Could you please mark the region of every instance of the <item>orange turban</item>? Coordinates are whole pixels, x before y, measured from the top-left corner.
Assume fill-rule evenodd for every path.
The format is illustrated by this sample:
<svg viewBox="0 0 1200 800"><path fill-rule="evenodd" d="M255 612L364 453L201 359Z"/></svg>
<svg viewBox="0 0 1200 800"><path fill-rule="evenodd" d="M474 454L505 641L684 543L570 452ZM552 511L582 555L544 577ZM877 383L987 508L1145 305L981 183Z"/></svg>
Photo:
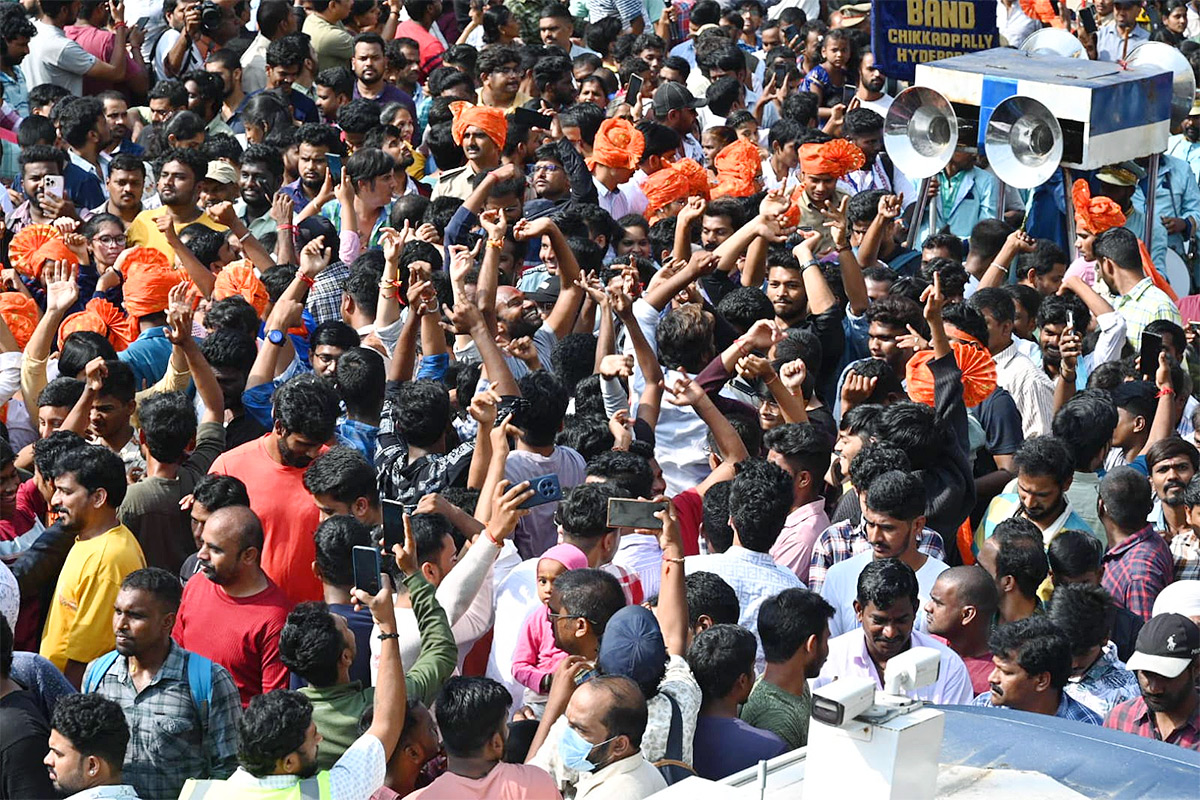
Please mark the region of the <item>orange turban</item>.
<svg viewBox="0 0 1200 800"><path fill-rule="evenodd" d="M269 302L269 294L264 284L254 273L253 269L242 262L233 262L225 267L217 274L212 295L214 301L237 295L244 297L261 317Z"/></svg>
<svg viewBox="0 0 1200 800"><path fill-rule="evenodd" d="M751 142L739 139L720 150L714 159L714 164L717 174L717 184L710 194L714 199L723 196L743 197L752 195L759 190L755 179L761 172L762 155L758 147Z"/></svg>
<svg viewBox="0 0 1200 800"><path fill-rule="evenodd" d="M863 167L865 163L865 156L858 147L843 139L835 139L822 143L810 143L802 145L800 149L800 159L802 170L806 175L826 175L838 178Z"/></svg>
<svg viewBox="0 0 1200 800"><path fill-rule="evenodd" d="M1097 235L1112 228L1124 226L1126 220L1125 215L1114 201L1106 197L1093 197L1087 182L1082 179L1077 179L1072 186L1071 197L1077 226ZM1177 294L1154 266L1146 247L1139 237L1139 246L1144 274L1150 277L1155 286L1167 294L1173 302L1178 300Z"/></svg>
<svg viewBox="0 0 1200 800"><path fill-rule="evenodd" d="M10 264L20 273L35 279L39 279L45 260L67 260L75 266L79 266L79 259L64 243L62 234L58 229L48 225L32 225L24 228L13 237L9 249Z"/></svg>
<svg viewBox="0 0 1200 800"><path fill-rule="evenodd" d="M669 164L650 175L642 184L641 189L647 200L646 216L652 220L658 211L676 201L685 200L691 195L691 189L688 177L673 164Z"/></svg>
<svg viewBox="0 0 1200 800"><path fill-rule="evenodd" d="M20 350L24 350L39 320L39 310L33 299L21 292L10 291L0 293L0 312L14 337Z"/></svg>
<svg viewBox="0 0 1200 800"><path fill-rule="evenodd" d="M711 189L709 173L702 165L689 158L683 158L673 163L673 167L680 172L687 178L689 185L689 196L701 196L708 200Z"/></svg>
<svg viewBox="0 0 1200 800"><path fill-rule="evenodd" d="M995 364L991 356L985 349L972 347L953 341L951 347L960 370L965 404L969 407L977 406L993 393L997 385L997 378ZM910 397L915 401L932 406L934 402L934 379L928 364L934 357L933 350L920 350L910 359L906 367L906 384Z"/></svg>
<svg viewBox="0 0 1200 800"><path fill-rule="evenodd" d="M120 352L128 347L131 342L138 334L133 328L135 321L127 316L119 309L103 298L93 298L86 305L84 310L70 315L60 324L58 342L60 349L64 340L72 333L79 331L91 331L106 337L116 351Z"/></svg>
<svg viewBox="0 0 1200 800"><path fill-rule="evenodd" d="M170 289L185 280L185 276L172 267L166 255L156 248L140 246L129 252L123 263L125 281L123 289L125 309L132 318L138 318L165 311L168 306Z"/></svg>
<svg viewBox="0 0 1200 800"><path fill-rule="evenodd" d="M502 149L506 143L507 121L503 109L479 105L475 105L465 101L457 101L449 105L453 116L451 132L455 143L461 145L467 128L471 126L477 127L492 139L498 149Z"/></svg>
<svg viewBox="0 0 1200 800"><path fill-rule="evenodd" d="M625 119L612 118L603 121L594 139L593 154L586 164L590 169L599 164L613 168L623 168L636 171L645 147L644 135Z"/></svg>
<svg viewBox="0 0 1200 800"><path fill-rule="evenodd" d="M1027 16L1040 22L1048 24L1054 27L1064 28L1065 26L1061 17L1050 0L1020 0L1020 7Z"/></svg>

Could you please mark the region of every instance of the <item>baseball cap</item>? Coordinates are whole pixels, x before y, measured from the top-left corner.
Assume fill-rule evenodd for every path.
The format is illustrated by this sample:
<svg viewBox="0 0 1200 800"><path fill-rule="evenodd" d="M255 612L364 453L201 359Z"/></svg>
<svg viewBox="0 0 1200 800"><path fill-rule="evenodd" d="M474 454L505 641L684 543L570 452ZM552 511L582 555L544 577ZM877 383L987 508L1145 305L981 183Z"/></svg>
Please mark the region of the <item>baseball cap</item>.
<svg viewBox="0 0 1200 800"><path fill-rule="evenodd" d="M646 691L657 687L665 674L668 655L660 627L653 613L640 605L631 605L621 609L612 616L605 628L601 642L596 663L601 672L606 675L621 675L631 679Z"/></svg>
<svg viewBox="0 0 1200 800"><path fill-rule="evenodd" d="M236 183L238 180L237 172L233 166L225 161L216 159L209 162L205 178L221 184L227 184Z"/></svg>
<svg viewBox="0 0 1200 800"><path fill-rule="evenodd" d="M1145 170L1134 162L1130 161L1125 161L1118 164L1110 165L1101 168L1097 175L1097 179L1108 184L1126 187L1134 186L1141 178L1145 177Z"/></svg>
<svg viewBox="0 0 1200 800"><path fill-rule="evenodd" d="M840 27L852 27L860 24L866 21L871 9L871 3L858 3L852 4L844 5L837 10L841 15Z"/></svg>
<svg viewBox="0 0 1200 800"><path fill-rule="evenodd" d="M1152 613L1155 616L1167 613L1177 613L1189 618L1200 618L1200 580L1180 580L1166 586L1155 600Z"/></svg>
<svg viewBox="0 0 1200 800"><path fill-rule="evenodd" d="M694 97L690 91L682 84L674 82L664 82L655 91L652 102L654 114L661 119L671 111L687 108L696 109L707 105L707 99Z"/></svg>
<svg viewBox="0 0 1200 800"><path fill-rule="evenodd" d="M1153 617L1144 625L1138 634L1134 653L1127 662L1127 668L1131 671L1150 671L1168 678L1174 678L1181 674L1200 653L1200 628L1188 618L1179 614L1169 613Z"/></svg>

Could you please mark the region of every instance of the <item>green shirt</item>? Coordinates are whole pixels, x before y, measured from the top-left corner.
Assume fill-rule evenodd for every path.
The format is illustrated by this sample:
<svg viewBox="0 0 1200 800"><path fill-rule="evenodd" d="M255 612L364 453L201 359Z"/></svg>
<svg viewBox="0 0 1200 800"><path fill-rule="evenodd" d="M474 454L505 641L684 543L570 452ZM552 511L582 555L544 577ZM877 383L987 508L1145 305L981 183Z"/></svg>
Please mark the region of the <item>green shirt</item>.
<svg viewBox="0 0 1200 800"><path fill-rule="evenodd" d="M457 647L445 612L436 599L436 589L418 572L404 579L421 636L422 647L419 657L404 673L407 698L430 704L444 681L451 674L457 663ZM323 770L331 769L339 757L357 740L359 721L364 710L373 705L374 688L362 686L360 680L324 687L305 686L299 690L313 703L313 720L323 740L318 751L318 767Z"/></svg>
<svg viewBox="0 0 1200 800"><path fill-rule="evenodd" d="M803 695L797 696L759 678L756 683L746 703L742 706L740 718L750 725L773 732L784 740L791 749L806 746L812 705L811 695L806 684Z"/></svg>

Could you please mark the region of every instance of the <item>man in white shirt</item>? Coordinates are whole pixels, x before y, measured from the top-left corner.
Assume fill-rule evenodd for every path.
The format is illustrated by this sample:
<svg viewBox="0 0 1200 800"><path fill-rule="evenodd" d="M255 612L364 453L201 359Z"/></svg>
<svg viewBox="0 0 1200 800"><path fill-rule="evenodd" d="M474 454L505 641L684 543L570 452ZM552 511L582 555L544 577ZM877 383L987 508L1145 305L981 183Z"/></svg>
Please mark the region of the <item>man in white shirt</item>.
<svg viewBox="0 0 1200 800"><path fill-rule="evenodd" d="M1018 49L1027 37L1042 27L1041 23L1027 16L1018 0L997 0L997 21L1000 34L1008 45Z"/></svg>
<svg viewBox="0 0 1200 800"><path fill-rule="evenodd" d="M29 40L29 54L22 63L28 89L47 83L65 87L72 95L83 96L83 76L118 83L124 80L126 69L126 47L128 28L124 21L122 6L114 6L112 20L116 32L112 53L108 61L101 61L65 35L63 28L75 22L76 3L71 0L47 0L39 4L41 11L34 23L38 33Z"/></svg>
<svg viewBox="0 0 1200 800"><path fill-rule="evenodd" d="M850 172L838 179L838 187L852 196L864 191L882 190L894 195L902 196L906 207L915 201L917 192L912 183L893 163L883 148L884 117L871 109L859 108L846 112L843 130L844 137L863 152L866 161L861 169Z"/></svg>
<svg viewBox="0 0 1200 800"><path fill-rule="evenodd" d="M586 759L594 765L593 770L580 774L576 789L575 800L640 800L666 788L666 783L660 772L644 757L640 748L647 721L647 702L634 680L620 675L606 675L584 682L572 695L565 713L573 734L564 734L593 746Z"/></svg>
<svg viewBox="0 0 1200 800"><path fill-rule="evenodd" d="M875 57L872 53L866 52L861 56L859 64L859 78L858 89L855 95L859 101L859 107L874 111L885 118L894 98L884 93L887 77L876 65Z"/></svg>
<svg viewBox="0 0 1200 800"><path fill-rule="evenodd" d="M837 636L853 629L860 624L861 609L858 603L860 576L870 563L893 558L904 563L912 570L918 581L918 609L927 601L937 576L949 565L918 550L917 543L925 525L925 490L921 479L913 473L894 470L877 477L868 487L863 514L870 549L833 565L826 574L821 594L836 609L830 623L831 636ZM921 614L916 620L917 627L924 631L925 619Z"/></svg>
<svg viewBox="0 0 1200 800"><path fill-rule="evenodd" d="M969 303L983 315L987 323L989 336L988 347L995 361L998 384L1012 395L1021 414L1023 436L1029 438L1049 432L1054 410L1053 403L1054 386L1049 377L1026 356L1019 352L1012 333L1015 316L1015 306L1010 295L998 288L985 288L973 293Z"/></svg>
<svg viewBox="0 0 1200 800"><path fill-rule="evenodd" d="M655 91L652 103L653 112L656 119L679 133L682 141L680 151L682 156L693 160L700 164L705 163L703 150L695 135L696 122L698 118L697 109L704 108L708 100L697 97L684 85L668 81L660 85Z"/></svg>

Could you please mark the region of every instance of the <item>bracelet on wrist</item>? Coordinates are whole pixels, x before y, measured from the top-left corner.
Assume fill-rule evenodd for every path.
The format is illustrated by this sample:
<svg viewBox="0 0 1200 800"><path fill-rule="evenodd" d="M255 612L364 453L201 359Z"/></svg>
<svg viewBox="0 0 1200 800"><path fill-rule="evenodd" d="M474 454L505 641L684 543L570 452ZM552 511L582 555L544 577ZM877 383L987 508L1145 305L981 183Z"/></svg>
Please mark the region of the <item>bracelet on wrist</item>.
<svg viewBox="0 0 1200 800"><path fill-rule="evenodd" d="M306 284L307 284L310 289L315 286L315 279L298 271L296 275L297 278Z"/></svg>
<svg viewBox="0 0 1200 800"><path fill-rule="evenodd" d="M397 640L400 638L400 634L396 632L391 633L382 633L378 634L377 638L382 641L393 639Z"/></svg>
<svg viewBox="0 0 1200 800"><path fill-rule="evenodd" d="M498 250L503 248L504 243L505 239L501 237L499 238L488 238L486 245L489 248L493 248Z"/></svg>
<svg viewBox="0 0 1200 800"><path fill-rule="evenodd" d="M1007 275L1009 271L1009 267L1005 265L1001 264L997 262L993 262L990 266L999 270L1002 274Z"/></svg>
<svg viewBox="0 0 1200 800"><path fill-rule="evenodd" d="M1160 399L1167 396L1175 396L1175 391L1169 385L1158 390L1156 397Z"/></svg>
<svg viewBox="0 0 1200 800"><path fill-rule="evenodd" d="M494 536L488 527L485 526L483 530L483 534L492 544L498 548L504 547L502 541L498 541Z"/></svg>
<svg viewBox="0 0 1200 800"><path fill-rule="evenodd" d="M252 234L248 228L245 233L237 238L240 243L244 243Z"/></svg>

